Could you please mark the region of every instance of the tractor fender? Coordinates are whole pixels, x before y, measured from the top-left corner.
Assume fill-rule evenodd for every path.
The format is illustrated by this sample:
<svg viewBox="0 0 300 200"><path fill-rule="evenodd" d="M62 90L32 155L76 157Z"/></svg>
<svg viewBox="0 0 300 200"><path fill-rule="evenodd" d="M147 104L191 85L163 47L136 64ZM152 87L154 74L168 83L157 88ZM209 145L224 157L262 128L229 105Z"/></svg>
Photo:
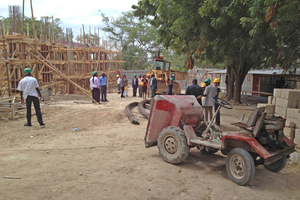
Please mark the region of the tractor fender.
<svg viewBox="0 0 300 200"><path fill-rule="evenodd" d="M237 133L232 133L234 134L229 134L224 136L222 139L222 151L225 154L231 150L232 148L236 148L237 147L242 148L250 152L256 153L260 155L260 157L264 158L264 159L268 158L271 154L255 139L251 136L246 135Z"/></svg>

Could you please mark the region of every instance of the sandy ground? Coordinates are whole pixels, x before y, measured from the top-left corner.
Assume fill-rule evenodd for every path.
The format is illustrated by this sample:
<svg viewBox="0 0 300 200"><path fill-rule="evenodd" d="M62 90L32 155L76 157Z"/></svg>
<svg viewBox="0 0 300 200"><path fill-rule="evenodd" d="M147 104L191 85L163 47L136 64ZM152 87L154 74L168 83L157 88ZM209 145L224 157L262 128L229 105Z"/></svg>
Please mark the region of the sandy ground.
<svg viewBox="0 0 300 200"><path fill-rule="evenodd" d="M145 149L143 140L147 124L147 120L142 117L135 109L134 112L141 125L131 125L123 110L127 104L133 101L141 101L141 98L130 97L122 99L116 94L108 94L109 102L98 105L93 104L83 96L55 96L53 101L42 102L41 107L46 128L39 127L35 116L33 116L33 127L24 127L25 118L9 121L0 121L0 199L147 199L151 200L166 199L231 199L236 200L241 199L300 199L299 187L300 170L298 166L288 166L279 173L273 173L268 171L262 166L257 167L255 179L247 186L239 186L230 181L225 171L225 157L220 153L213 155L202 154L196 149L191 149L190 155L185 162L179 165L172 165L164 162L160 156L156 147ZM221 129L228 132L238 131L233 127L229 123L241 120L244 113L247 118L256 106L234 106L233 110L221 110ZM22 179L5 179L4 176L18 176ZM79 131L70 131L74 128L79 128Z"/></svg>

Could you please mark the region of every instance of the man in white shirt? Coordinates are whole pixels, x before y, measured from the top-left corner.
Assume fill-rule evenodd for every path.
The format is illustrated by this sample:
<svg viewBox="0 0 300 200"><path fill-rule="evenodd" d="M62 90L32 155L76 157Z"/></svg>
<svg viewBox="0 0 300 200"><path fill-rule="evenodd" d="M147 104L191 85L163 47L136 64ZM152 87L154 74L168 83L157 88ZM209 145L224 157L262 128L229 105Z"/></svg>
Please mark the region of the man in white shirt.
<svg viewBox="0 0 300 200"><path fill-rule="evenodd" d="M122 93L121 92L121 81L122 79L118 76L120 75L115 76L119 79L117 80L118 90L118 94Z"/></svg>
<svg viewBox="0 0 300 200"><path fill-rule="evenodd" d="M93 85L93 76L96 75L94 74L98 72L96 71L95 70L92 74L92 77L90 79L90 87L92 91L92 97L94 100L94 96Z"/></svg>
<svg viewBox="0 0 300 200"><path fill-rule="evenodd" d="M42 101L42 96L40 92L38 83L36 79L32 77L31 76L31 71L29 68L25 68L24 71L25 77L19 82L17 90L20 90L21 102L24 103L24 98L26 102L27 116L27 123L23 126L31 126L31 108L32 102L33 102L37 117L38 123L39 121L40 126L44 126L45 124L43 123L38 96L39 95Z"/></svg>

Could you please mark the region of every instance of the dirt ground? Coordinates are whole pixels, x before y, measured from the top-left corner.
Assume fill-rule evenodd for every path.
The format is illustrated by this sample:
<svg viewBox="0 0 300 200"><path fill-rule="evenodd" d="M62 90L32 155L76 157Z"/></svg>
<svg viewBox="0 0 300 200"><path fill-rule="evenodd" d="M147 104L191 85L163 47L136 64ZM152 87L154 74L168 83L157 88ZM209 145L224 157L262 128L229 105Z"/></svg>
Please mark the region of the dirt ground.
<svg viewBox="0 0 300 200"><path fill-rule="evenodd" d="M230 181L225 171L225 157L220 153L213 155L206 155L201 153L196 149L191 149L190 155L185 162L179 165L172 165L164 162L160 156L156 147L146 149L143 141L148 121L142 117L136 109L134 113L141 124L132 126L125 114L124 109L127 104L134 101L142 101L139 97L132 97L129 91L130 97L122 99L116 94L108 94L109 102L98 105L93 104L83 96L63 95L55 96L53 101L43 101L41 106L46 126L43 128L39 126L34 115L32 121L33 127L24 127L25 118L0 122L0 199L119 199L147 199L151 200L166 199L230 199L234 200L253 199L279 200L286 199L300 199L300 167L289 165L279 173L273 173L268 171L262 166L257 167L255 178L248 186L239 186ZM240 121L243 115L247 118L255 106L234 106L233 110L221 109L221 129L227 132L239 131L238 129L230 125L231 122ZM21 177L21 179L5 179L4 176L14 176ZM79 131L70 131L74 128L79 128Z"/></svg>

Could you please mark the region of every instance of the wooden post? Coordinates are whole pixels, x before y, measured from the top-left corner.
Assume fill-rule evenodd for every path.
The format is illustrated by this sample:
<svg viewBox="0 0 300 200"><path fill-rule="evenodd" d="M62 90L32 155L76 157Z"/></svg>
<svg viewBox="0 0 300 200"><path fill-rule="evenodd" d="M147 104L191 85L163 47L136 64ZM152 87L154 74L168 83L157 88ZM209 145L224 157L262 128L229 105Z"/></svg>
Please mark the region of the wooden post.
<svg viewBox="0 0 300 200"><path fill-rule="evenodd" d="M34 21L34 17L32 4L32 0L30 0L31 10L32 18L33 32L34 39L36 39L36 34ZM28 26L27 27L28 29Z"/></svg>
<svg viewBox="0 0 300 200"><path fill-rule="evenodd" d="M27 35L29 38L29 26L27 21Z"/></svg>
<svg viewBox="0 0 300 200"><path fill-rule="evenodd" d="M52 40L54 43L54 19L52 14Z"/></svg>
<svg viewBox="0 0 300 200"><path fill-rule="evenodd" d="M7 78L8 90L9 96L11 96L10 89L10 82L9 75L8 64L7 62L5 63L6 67ZM3 45L4 51L4 57L6 61L7 59L7 55L5 43L4 32L3 28L2 30ZM2 27L2 20L0 20L1 25ZM5 91L4 92L5 94Z"/></svg>
<svg viewBox="0 0 300 200"><path fill-rule="evenodd" d="M22 30L21 28L22 32L22 36L24 36L24 8L25 0L23 0L22 14Z"/></svg>

